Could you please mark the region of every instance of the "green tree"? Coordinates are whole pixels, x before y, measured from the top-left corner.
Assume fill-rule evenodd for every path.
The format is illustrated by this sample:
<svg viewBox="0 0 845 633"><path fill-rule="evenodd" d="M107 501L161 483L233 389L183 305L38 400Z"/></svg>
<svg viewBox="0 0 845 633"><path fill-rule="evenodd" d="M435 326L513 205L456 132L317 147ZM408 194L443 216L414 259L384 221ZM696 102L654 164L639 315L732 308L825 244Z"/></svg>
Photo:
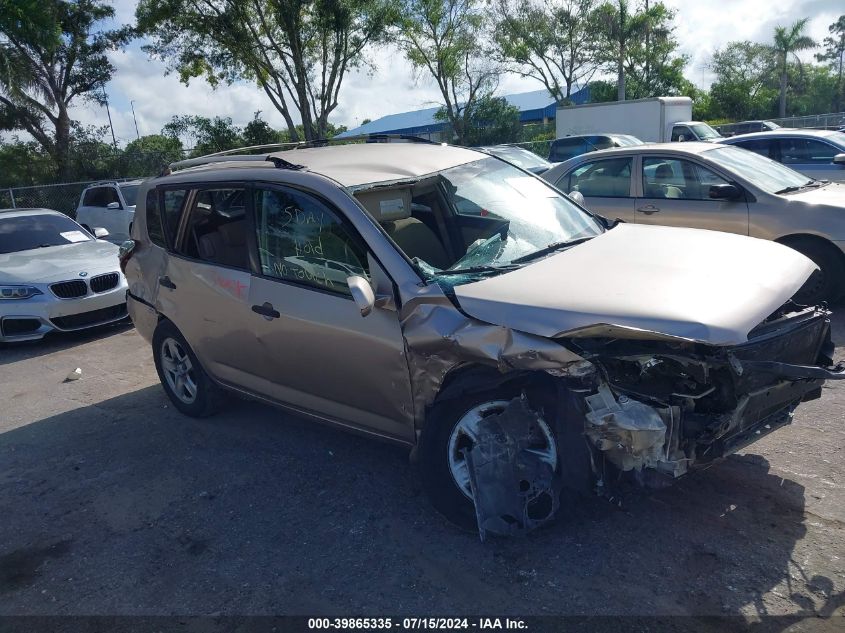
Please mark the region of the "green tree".
<svg viewBox="0 0 845 633"><path fill-rule="evenodd" d="M736 120L766 118L773 114L773 106L777 97L777 89L774 87L777 62L770 46L746 41L735 41L728 44L714 52L710 67L715 76L711 89L711 98L715 116Z"/></svg>
<svg viewBox="0 0 845 633"><path fill-rule="evenodd" d="M279 143L281 142L281 136L278 131L274 129L265 121L260 117L261 111L256 111L252 120L247 123L243 130L243 140L245 145L250 146L265 145Z"/></svg>
<svg viewBox="0 0 845 633"><path fill-rule="evenodd" d="M126 176L152 176L158 174L168 165L183 158L184 154L182 143L177 137L158 134L144 136L130 142L123 151L121 172Z"/></svg>
<svg viewBox="0 0 845 633"><path fill-rule="evenodd" d="M499 97L485 96L476 100L466 109L468 125L465 131L465 142L471 146L490 145L517 142L521 140L522 128L519 118L520 112L518 108L509 104L506 99ZM442 107L435 115L436 120L449 121L445 111Z"/></svg>
<svg viewBox="0 0 845 633"><path fill-rule="evenodd" d="M631 42L645 33L645 18L642 12L632 11L628 0L616 0L616 2L605 2L596 9L597 43L600 47L600 58L606 65L609 70L615 70L617 78L617 100L622 101L626 100L626 80L625 63L628 56L628 48Z"/></svg>
<svg viewBox="0 0 845 633"><path fill-rule="evenodd" d="M837 74L836 95L835 108L837 112L842 111L845 100L845 85L843 85L843 65L845 65L845 15L841 15L836 22L832 23L828 28L830 35L823 40L824 51L816 56L819 61L828 62Z"/></svg>
<svg viewBox="0 0 845 633"><path fill-rule="evenodd" d="M167 61L186 84L191 78L203 76L213 85L243 79L254 81L263 90L287 124L289 137L296 142L301 138L295 120L303 122L302 134L307 141L325 137L330 114L337 108L342 84L349 70L366 63L365 48L386 37L386 25L394 19L395 3L390 0L197 0L140 0L136 10L139 30L150 37L151 43L144 48Z"/></svg>
<svg viewBox="0 0 845 633"><path fill-rule="evenodd" d="M492 53L486 44L488 26L485 8L479 0L402 0L400 15L394 29L394 36L409 60L416 68L430 75L437 85L441 95L443 112L460 144L466 144L470 115L476 101L491 94L497 85L498 71L491 59Z"/></svg>
<svg viewBox="0 0 845 633"><path fill-rule="evenodd" d="M71 105L83 99L99 102L103 97L102 89L115 70L106 55L107 51L124 45L130 39L130 29L124 28L114 31L99 31L98 26L114 16L114 8L101 0L0 0L0 120L6 128L26 130L54 162L57 178L67 179L69 172L68 158L72 132Z"/></svg>
<svg viewBox="0 0 845 633"><path fill-rule="evenodd" d="M245 144L242 135L242 130L238 127L233 125L232 119L228 117L215 117L211 119L206 117L194 115L186 115L184 116L175 116L162 128L162 135L182 141L186 140L193 147L191 155L195 157L238 148Z"/></svg>
<svg viewBox="0 0 845 633"><path fill-rule="evenodd" d="M772 47L777 57L778 69L780 76L779 117L783 119L786 115L788 80L788 62L791 55L800 63L796 53L813 48L817 45L811 38L803 33L810 18L803 18L788 27L776 26L774 34L774 43Z"/></svg>
<svg viewBox="0 0 845 633"><path fill-rule="evenodd" d="M661 1L652 5L646 0L643 10L635 16L635 31L640 31L639 36L634 38L628 43L624 63L626 79L626 88L629 98L643 98L661 96L691 95L694 89L692 85L684 76L683 72L688 62L688 56L677 54L678 42L674 35L674 25L675 11L668 9Z"/></svg>
<svg viewBox="0 0 845 633"><path fill-rule="evenodd" d="M36 141L22 141L16 136L8 142L0 144L0 188L34 185L49 182L55 177L55 167L51 156L44 152L43 148Z"/></svg>
<svg viewBox="0 0 845 633"><path fill-rule="evenodd" d="M540 81L559 103L570 99L573 87L587 84L598 70L601 62L595 44L594 32L595 28L594 19L597 0L551 0L540 4L533 0L500 0L495 4L496 14L495 40L502 60L516 73Z"/></svg>

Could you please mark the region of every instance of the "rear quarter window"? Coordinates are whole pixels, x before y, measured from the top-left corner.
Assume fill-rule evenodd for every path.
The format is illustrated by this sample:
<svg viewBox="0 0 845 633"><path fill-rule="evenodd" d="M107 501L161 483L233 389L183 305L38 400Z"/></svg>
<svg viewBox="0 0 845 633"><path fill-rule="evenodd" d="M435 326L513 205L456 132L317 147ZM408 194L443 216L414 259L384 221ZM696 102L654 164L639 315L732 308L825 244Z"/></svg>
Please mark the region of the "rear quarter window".
<svg viewBox="0 0 845 633"><path fill-rule="evenodd" d="M159 202L159 191L155 189L151 189L147 194L146 199L146 217L147 233L151 242L163 248L167 248L167 244L162 221Z"/></svg>

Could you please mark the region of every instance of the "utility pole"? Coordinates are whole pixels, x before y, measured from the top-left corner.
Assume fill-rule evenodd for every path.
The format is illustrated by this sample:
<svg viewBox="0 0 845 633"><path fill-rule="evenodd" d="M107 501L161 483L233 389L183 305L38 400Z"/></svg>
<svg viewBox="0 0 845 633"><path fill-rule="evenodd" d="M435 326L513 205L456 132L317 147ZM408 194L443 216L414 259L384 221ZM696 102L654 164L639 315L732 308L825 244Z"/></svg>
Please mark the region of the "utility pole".
<svg viewBox="0 0 845 633"><path fill-rule="evenodd" d="M134 109L134 101L133 99L130 103L130 104L132 111L136 132L136 137L139 141L140 140L140 136L139 134L137 120Z"/></svg>
<svg viewBox="0 0 845 633"><path fill-rule="evenodd" d="M114 146L115 152L117 152L117 144L112 121L109 108L107 95L104 83L102 86L104 101L107 112L108 119Z"/></svg>

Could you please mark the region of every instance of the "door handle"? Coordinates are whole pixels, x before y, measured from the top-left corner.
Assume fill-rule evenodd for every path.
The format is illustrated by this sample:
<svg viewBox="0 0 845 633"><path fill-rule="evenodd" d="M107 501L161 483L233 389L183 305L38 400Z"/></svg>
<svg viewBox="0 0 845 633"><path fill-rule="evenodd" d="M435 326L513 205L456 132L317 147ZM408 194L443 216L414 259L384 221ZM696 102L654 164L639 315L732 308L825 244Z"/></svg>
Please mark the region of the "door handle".
<svg viewBox="0 0 845 633"><path fill-rule="evenodd" d="M650 204L643 207L637 208L637 212L649 215L657 213L661 210L653 205Z"/></svg>
<svg viewBox="0 0 845 633"><path fill-rule="evenodd" d="M176 285L172 282L169 276L162 276L158 279L160 286L173 290L176 289Z"/></svg>
<svg viewBox="0 0 845 633"><path fill-rule="evenodd" d="M263 305L253 305L251 309L256 313L263 316L265 319L270 320L281 317L280 313L276 310L274 308L272 304L266 301Z"/></svg>

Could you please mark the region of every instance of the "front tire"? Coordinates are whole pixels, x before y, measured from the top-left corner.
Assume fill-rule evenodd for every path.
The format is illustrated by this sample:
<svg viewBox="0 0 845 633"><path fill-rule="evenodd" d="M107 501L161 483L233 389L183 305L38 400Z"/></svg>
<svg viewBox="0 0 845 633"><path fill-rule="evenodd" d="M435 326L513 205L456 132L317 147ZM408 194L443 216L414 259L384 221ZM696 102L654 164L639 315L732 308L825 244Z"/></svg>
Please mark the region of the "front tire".
<svg viewBox="0 0 845 633"><path fill-rule="evenodd" d="M815 271L796 295L796 302L803 304L812 305L824 301L833 302L841 297L843 289L843 278L845 271L841 255L834 246L823 242L807 239L797 239L786 244L809 258L818 266L820 270Z"/></svg>
<svg viewBox="0 0 845 633"><path fill-rule="evenodd" d="M482 418L491 415L501 413L513 398L519 397L521 390L517 385L505 386L495 389L461 395L454 394L465 392L459 378L456 383L443 392L430 410L419 444L419 466L422 485L434 508L451 522L463 529L473 531L477 530L477 520L469 482L469 470L461 451L473 447L473 429ZM543 446L539 449L544 452L554 470L558 470L558 451L555 436L549 424L541 419L540 435L543 439Z"/></svg>
<svg viewBox="0 0 845 633"><path fill-rule="evenodd" d="M200 364L187 342L172 322L163 319L158 325L153 336L153 353L156 369L163 387L170 400L179 411L192 417L207 417L217 412L223 403L220 389L213 383Z"/></svg>

